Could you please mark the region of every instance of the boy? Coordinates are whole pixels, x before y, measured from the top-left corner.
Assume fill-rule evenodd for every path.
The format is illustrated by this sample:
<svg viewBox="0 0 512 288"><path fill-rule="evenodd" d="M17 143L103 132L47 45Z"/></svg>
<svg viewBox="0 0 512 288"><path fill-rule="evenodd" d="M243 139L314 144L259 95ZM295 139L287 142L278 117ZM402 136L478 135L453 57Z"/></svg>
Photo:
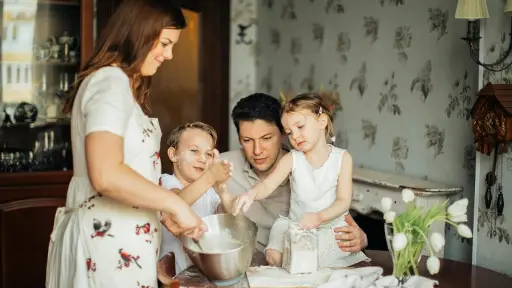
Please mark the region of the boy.
<svg viewBox="0 0 512 288"><path fill-rule="evenodd" d="M219 160L219 153L215 148L217 135L214 129L210 125L200 122L191 122L178 127L171 132L168 139L168 155L173 165L173 175L162 174L162 186L176 193L191 206L194 211L201 217L212 215L220 211L231 211L232 198L228 192L224 183L231 175L232 164ZM188 267L191 263L183 249L181 241L164 228L160 256L161 257L171 251L175 253L175 261L176 273L179 273ZM190 193L180 193L182 188L189 185L194 186Z"/></svg>

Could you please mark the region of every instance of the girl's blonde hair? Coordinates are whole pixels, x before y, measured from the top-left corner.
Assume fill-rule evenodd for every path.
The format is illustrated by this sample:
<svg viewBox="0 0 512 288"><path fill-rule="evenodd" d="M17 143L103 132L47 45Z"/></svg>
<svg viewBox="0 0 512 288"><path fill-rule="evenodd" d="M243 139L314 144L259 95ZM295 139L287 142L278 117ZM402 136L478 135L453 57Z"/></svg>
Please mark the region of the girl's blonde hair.
<svg viewBox="0 0 512 288"><path fill-rule="evenodd" d="M314 114L319 116L323 114L327 116L327 126L325 132L325 137L332 140L334 138L333 119L333 115L328 108L328 104L324 98L318 93L303 93L291 99L284 103L281 109L281 118L285 113L290 113L297 112L301 110L307 110Z"/></svg>

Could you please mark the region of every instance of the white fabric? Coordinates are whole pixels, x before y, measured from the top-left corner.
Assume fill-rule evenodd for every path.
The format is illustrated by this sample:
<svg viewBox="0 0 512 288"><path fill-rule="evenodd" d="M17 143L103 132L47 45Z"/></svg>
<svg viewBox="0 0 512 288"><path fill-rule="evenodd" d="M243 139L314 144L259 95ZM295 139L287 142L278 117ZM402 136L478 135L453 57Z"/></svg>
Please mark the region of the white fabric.
<svg viewBox="0 0 512 288"><path fill-rule="evenodd" d="M290 179L291 190L290 209L290 218L280 217L274 224L271 229L269 240L266 249L272 249L283 253L284 247L284 234L288 228L289 221L299 222L306 212L318 212L327 208L336 200L338 178L341 168L342 158L345 150L330 145L332 149L327 159L321 167L314 169L307 160L303 152L292 149L292 169ZM354 253L344 252L340 249L335 238L334 228L349 226L345 221L345 215L349 215L347 210L341 216L321 225L318 229L318 235L319 267L347 267L362 261L369 261L365 254L361 252Z"/></svg>
<svg viewBox="0 0 512 288"><path fill-rule="evenodd" d="M160 253L160 258L169 252L173 251L175 254L175 263L176 273L179 273L187 268L192 264L189 258L183 249L182 242L166 229L163 229L163 235ZM210 188L194 203L190 206L201 218L215 214L218 206L221 202L220 198L213 188ZM163 174L162 177L162 186L167 189L171 189L175 188L179 189L183 189L183 185L178 180L175 175Z"/></svg>
<svg viewBox="0 0 512 288"><path fill-rule="evenodd" d="M336 270L326 269L319 269L316 273L293 275L280 268L268 266L261 266L257 267L249 267L246 273L250 287L276 287L306 287L329 288L387 288L398 287L396 284L396 278L392 276L386 276L382 277L383 270L379 267L348 268ZM433 288L439 282L420 276L412 276L403 287L408 288Z"/></svg>
<svg viewBox="0 0 512 288"><path fill-rule="evenodd" d="M85 79L79 89L73 108L71 120L71 133L74 167L74 174L68 188L66 206L57 209L49 246L46 280L46 288L119 287L157 286L156 264L160 245L160 220L157 212L126 205L97 193L92 187L88 175L85 156L85 135L97 131L108 131L124 138L124 163L153 183L158 184L161 171L159 153L161 133L157 119L149 119L134 100L128 78L120 68L105 66Z"/></svg>

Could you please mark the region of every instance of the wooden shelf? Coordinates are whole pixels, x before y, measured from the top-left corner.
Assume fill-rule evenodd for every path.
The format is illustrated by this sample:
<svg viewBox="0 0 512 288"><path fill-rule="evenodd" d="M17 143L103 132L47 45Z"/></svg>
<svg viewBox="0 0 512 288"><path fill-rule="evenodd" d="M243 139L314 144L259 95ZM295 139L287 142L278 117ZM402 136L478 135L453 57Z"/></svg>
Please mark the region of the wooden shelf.
<svg viewBox="0 0 512 288"><path fill-rule="evenodd" d="M47 184L53 184L51 185L60 184L68 184L73 174L73 171L50 171L46 172L27 172L5 173L0 173L0 187L32 186L42 185Z"/></svg>

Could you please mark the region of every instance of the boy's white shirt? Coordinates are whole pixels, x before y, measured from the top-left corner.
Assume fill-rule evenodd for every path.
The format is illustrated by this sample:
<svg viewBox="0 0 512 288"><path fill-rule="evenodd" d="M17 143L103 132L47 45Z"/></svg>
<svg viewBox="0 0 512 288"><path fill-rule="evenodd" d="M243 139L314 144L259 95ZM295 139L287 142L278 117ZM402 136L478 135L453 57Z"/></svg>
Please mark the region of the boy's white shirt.
<svg viewBox="0 0 512 288"><path fill-rule="evenodd" d="M163 227L163 229L160 253L160 258L172 251L175 253L176 273L179 273L189 267L192 263L184 251L180 240L176 238L173 234ZM220 198L213 188L209 188L191 207L200 217L204 217L215 214L219 205L222 203ZM183 185L178 180L175 175L166 174L162 174L162 187L169 190L174 188L183 189Z"/></svg>

